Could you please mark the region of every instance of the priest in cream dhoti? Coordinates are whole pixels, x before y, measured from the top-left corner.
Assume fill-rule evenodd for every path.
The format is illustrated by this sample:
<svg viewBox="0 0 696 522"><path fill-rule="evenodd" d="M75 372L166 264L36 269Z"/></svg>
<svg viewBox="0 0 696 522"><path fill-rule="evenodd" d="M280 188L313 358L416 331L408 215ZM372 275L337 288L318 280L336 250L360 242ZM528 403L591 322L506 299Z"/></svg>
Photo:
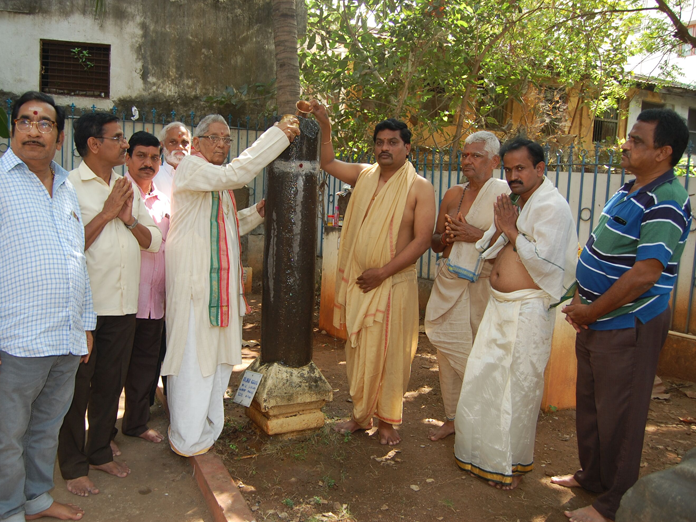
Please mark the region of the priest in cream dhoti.
<svg viewBox="0 0 696 522"><path fill-rule="evenodd" d="M352 419L336 424L335 429L341 433L371 428L374 415L378 420L380 443L394 445L400 443L400 436L394 427L402 423L403 395L407 390L411 364L417 348L419 315L416 262L429 246L435 220L434 188L426 179L418 175L409 159L411 133L404 122L392 119L379 123L374 130L374 150L377 161L374 165L346 163L335 159L331 138L331 126L325 107L313 99L312 109L322 130L321 167L330 174L354 187L344 220L340 243L334 314L334 325L340 327L345 324L349 337L346 344L346 364L353 408Z"/></svg>
<svg viewBox="0 0 696 522"><path fill-rule="evenodd" d="M466 367L455 419L455 457L459 466L503 489L512 489L518 485L522 475L532 470L536 425L544 384L544 371L550 354L556 304L573 295L578 245L576 230L569 205L545 175L544 151L538 144L525 139L517 139L503 146L500 152L507 180L516 204L506 195L500 195L494 207L494 224L476 245L482 251L481 259L496 259L490 278L491 294Z"/></svg>
<svg viewBox="0 0 696 522"><path fill-rule="evenodd" d="M249 310L243 293L240 237L262 223L264 214L264 200L252 207L238 211L232 190L243 187L284 150L299 132L298 128L285 123L278 124L267 131L248 149L224 167L230 148L230 131L225 119L218 115L209 115L201 120L194 132L193 143L196 152L181 161L174 176L170 226L167 241L166 276L166 296L167 350L161 373L167 376L168 398L170 413L169 441L172 449L180 455L191 456L207 452L219 436L224 424L223 395L227 388L234 364L241 364L242 318Z"/></svg>
<svg viewBox="0 0 696 522"><path fill-rule="evenodd" d="M476 269L480 257L475 244L493 224L493 206L500 194L509 194L510 189L504 180L493 177L494 171L500 164L499 150L500 144L496 136L488 131L479 131L467 137L461 157L462 172L467 182L451 187L445 194L441 203L435 230L431 240L431 250L443 255L438 264L437 273L425 312L425 331L430 341L437 350L440 386L445 412L445 422L430 433L429 438L434 441L444 438L454 433L454 420L467 360L489 297L489 277L493 265L491 260L484 263L480 271Z"/></svg>

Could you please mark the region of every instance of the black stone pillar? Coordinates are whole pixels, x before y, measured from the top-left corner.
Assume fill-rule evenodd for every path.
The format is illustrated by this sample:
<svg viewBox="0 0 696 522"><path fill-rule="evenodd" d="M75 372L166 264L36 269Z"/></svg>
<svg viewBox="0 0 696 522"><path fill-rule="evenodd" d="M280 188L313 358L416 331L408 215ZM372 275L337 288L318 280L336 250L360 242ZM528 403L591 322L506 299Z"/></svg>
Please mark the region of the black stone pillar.
<svg viewBox="0 0 696 522"><path fill-rule="evenodd" d="M261 349L261 365L277 362L289 367L298 368L311 363L312 355L317 219L320 136L319 127L315 120L299 117L301 135L268 167L265 224Z"/></svg>

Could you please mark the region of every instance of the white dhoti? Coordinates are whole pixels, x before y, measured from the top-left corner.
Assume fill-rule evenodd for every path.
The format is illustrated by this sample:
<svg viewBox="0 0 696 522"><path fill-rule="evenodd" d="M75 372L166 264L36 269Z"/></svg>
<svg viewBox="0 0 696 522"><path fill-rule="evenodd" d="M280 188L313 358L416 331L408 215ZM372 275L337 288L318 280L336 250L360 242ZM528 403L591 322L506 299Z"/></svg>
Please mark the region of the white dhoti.
<svg viewBox="0 0 696 522"><path fill-rule="evenodd" d="M533 468L533 453L537 419L544 387L544 372L550 353L554 324L555 310L549 310L550 295L541 290L522 290L506 294L490 289L491 295L466 367L455 420L455 456L459 466L487 480L503 484L512 484L512 476L530 472Z"/></svg>
<svg viewBox="0 0 696 522"><path fill-rule="evenodd" d="M207 452L221 434L224 424L224 407L223 400L234 366L227 364L218 364L214 374L204 377L200 368L196 343L195 315L192 302L190 308L188 334L179 373L167 376L167 397L171 415L168 435L171 448L178 454L188 457Z"/></svg>
<svg viewBox="0 0 696 522"><path fill-rule="evenodd" d="M490 295L490 285L489 280L492 264L486 263L478 279L475 283L459 278L447 270L446 260L442 259L438 268L438 274L433 285L425 316L425 333L437 351L440 385L447 421L454 420L467 361ZM443 313L441 309L448 310Z"/></svg>

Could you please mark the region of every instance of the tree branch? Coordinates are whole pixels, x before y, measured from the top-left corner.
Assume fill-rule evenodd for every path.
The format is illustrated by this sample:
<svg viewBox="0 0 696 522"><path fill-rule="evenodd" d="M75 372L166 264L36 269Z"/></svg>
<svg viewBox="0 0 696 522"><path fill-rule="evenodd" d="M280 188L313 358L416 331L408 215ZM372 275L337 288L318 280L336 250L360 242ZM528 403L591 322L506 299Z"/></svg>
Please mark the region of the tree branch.
<svg viewBox="0 0 696 522"><path fill-rule="evenodd" d="M691 45L692 48L696 49L696 37L692 36L687 28L676 13L662 0L655 0L657 5L657 9L667 15L675 28L674 37L686 44Z"/></svg>

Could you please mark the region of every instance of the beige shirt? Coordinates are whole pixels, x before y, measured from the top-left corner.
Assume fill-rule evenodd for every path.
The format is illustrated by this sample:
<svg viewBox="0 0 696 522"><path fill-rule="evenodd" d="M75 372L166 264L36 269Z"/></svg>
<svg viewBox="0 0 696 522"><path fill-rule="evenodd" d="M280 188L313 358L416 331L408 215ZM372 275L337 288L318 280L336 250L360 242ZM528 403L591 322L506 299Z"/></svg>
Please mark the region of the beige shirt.
<svg viewBox="0 0 696 522"><path fill-rule="evenodd" d="M94 309L98 316L118 316L137 313L138 304L141 255L138 241L119 218L115 218L106 225L100 234L85 253L94 302ZM77 169L71 171L68 178L76 190L84 224L89 224L102 210L115 182L122 176L112 171L109 186L89 168L83 160ZM152 238L148 251L157 253L162 242L161 232L150 216L141 198L138 187L134 185L133 216L150 231Z"/></svg>
<svg viewBox="0 0 696 522"><path fill-rule="evenodd" d="M221 202L223 210L230 266L229 286L230 302L230 321L227 327L211 326L209 315L212 192L241 188L255 178L258 173L289 146L288 138L279 128L273 127L267 131L249 148L227 165L216 166L196 156L186 156L175 171L170 226L167 238L166 275L166 290L167 352L161 371L162 375L178 375L189 332L189 319L192 308L195 321L195 337L199 366L204 377L214 374L218 364L241 364L241 333L242 317L245 313L240 285L239 262L240 253L234 209L229 194L224 193ZM263 222L254 205L238 212L240 234L244 235Z"/></svg>

